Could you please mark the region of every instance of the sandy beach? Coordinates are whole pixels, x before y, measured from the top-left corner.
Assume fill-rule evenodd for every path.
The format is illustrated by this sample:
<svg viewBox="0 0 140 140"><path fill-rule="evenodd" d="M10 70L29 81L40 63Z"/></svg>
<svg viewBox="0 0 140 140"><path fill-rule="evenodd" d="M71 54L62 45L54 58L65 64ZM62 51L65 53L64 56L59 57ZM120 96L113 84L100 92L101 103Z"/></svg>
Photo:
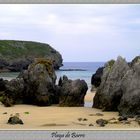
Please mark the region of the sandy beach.
<svg viewBox="0 0 140 140"><path fill-rule="evenodd" d="M54 129L87 129L85 130L92 129L137 129L140 127L139 126L136 122L132 120L130 124L126 124L122 123L118 124L108 124L104 127L100 127L96 124L96 120L101 118L109 120L110 119L114 118L118 119L118 112L101 112L103 111L98 109L87 107L63 107L53 106L45 107L41 107L30 105L16 105L12 107L5 107L2 105L0 105L0 128L3 129ZM13 125L7 124L8 118L9 118L11 114L16 114L14 113L19 113L21 119L23 120L24 124L22 125ZM92 93L88 91L86 97L85 95L85 100L88 101L92 101L95 93ZM98 116L97 114L99 113L103 115L104 116ZM84 119L80 122L79 120L80 118ZM88 126L91 125L92 123L92 126Z"/></svg>

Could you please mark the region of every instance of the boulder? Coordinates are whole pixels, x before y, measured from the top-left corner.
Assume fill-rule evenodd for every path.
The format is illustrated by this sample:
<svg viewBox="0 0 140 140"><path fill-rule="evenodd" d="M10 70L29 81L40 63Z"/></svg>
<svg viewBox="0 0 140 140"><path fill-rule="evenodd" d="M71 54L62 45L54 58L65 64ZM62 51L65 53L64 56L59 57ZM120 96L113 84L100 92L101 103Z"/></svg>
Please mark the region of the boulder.
<svg viewBox="0 0 140 140"><path fill-rule="evenodd" d="M103 71L103 74L99 88L98 88L93 101L93 107L103 109L103 110L114 111L118 109L118 106L123 93L121 86L122 82L122 79L128 70L130 69L127 63L123 58L119 56L116 61L115 63L107 63L106 62L105 67Z"/></svg>
<svg viewBox="0 0 140 140"><path fill-rule="evenodd" d="M68 107L75 106L84 106L84 98L88 89L88 87L85 81L83 80L78 79L76 80L71 80L69 79L65 76L64 75L62 79L61 77L59 81L60 91L59 102L59 106L70 106Z"/></svg>
<svg viewBox="0 0 140 140"><path fill-rule="evenodd" d="M14 124L19 124L23 125L24 123L23 122L18 116L14 115L15 116L10 117L7 123L9 124L16 125Z"/></svg>
<svg viewBox="0 0 140 140"><path fill-rule="evenodd" d="M99 119L95 121L97 122L96 123L101 127L104 127L107 123L108 125L108 121L103 119Z"/></svg>
<svg viewBox="0 0 140 140"><path fill-rule="evenodd" d="M138 62L133 65L132 69L127 72L125 76L124 78L123 76L122 84L121 86L123 91L123 95L121 99L120 104L118 108L120 115L127 116L131 116L140 115L140 62Z"/></svg>

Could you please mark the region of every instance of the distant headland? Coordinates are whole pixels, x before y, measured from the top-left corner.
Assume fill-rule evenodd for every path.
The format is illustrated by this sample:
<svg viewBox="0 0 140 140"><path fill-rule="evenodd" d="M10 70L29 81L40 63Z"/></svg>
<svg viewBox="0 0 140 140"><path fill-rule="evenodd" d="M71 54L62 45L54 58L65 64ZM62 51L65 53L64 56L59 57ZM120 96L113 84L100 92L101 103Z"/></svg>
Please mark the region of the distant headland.
<svg viewBox="0 0 140 140"><path fill-rule="evenodd" d="M38 42L28 41L10 40L0 40L0 71L13 71L17 72L23 70L23 69L27 69L28 65L32 63L33 62L35 58L46 58L51 60L52 62L53 60L54 69L58 69L62 66L62 62L63 60L61 55L58 51L53 48L48 44Z"/></svg>

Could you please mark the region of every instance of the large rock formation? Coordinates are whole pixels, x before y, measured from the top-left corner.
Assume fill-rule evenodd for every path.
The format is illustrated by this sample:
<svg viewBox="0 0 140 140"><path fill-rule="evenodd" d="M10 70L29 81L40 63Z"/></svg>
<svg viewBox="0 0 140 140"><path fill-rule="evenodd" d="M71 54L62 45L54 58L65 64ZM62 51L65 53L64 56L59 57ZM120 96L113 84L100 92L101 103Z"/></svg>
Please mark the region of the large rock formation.
<svg viewBox="0 0 140 140"><path fill-rule="evenodd" d="M24 102L27 103L35 104L43 106L46 105L50 105L54 103L58 103L58 95L56 95L56 88L55 84L56 78L55 72L50 61L44 60L36 60L38 61L32 64L27 68L29 69L25 71L21 77L24 79L25 83L25 87Z"/></svg>
<svg viewBox="0 0 140 140"><path fill-rule="evenodd" d="M119 57L118 57L116 62L112 65L111 66L108 62L105 66L104 71L103 69L103 74L101 82L101 84L98 89L93 101L93 107L100 108L104 110L117 110L117 108L120 102L121 96L122 98L122 94L121 83L122 79L127 71L129 70L129 67L127 63L123 58Z"/></svg>
<svg viewBox="0 0 140 140"><path fill-rule="evenodd" d="M140 57L138 56L131 61L133 62L128 63L123 59L120 57L119 56L117 60L113 65L113 66L109 68L106 65L103 71L103 75L101 81L101 83L94 98L93 103L93 107L100 108L104 110L109 110L111 111L118 110L120 115L122 116L133 117L136 115L140 115Z"/></svg>
<svg viewBox="0 0 140 140"><path fill-rule="evenodd" d="M1 102L6 106L10 106L14 104L22 103L33 104L41 106L51 105L52 104L59 103L58 90L57 86L55 85L56 77L54 69L52 63L51 64L50 60L42 59L36 59L36 62L35 62L30 65L29 64L28 70L26 70L19 75L18 78L12 80L3 84L3 81L2 84L0 86L5 87L5 89L1 97Z"/></svg>
<svg viewBox="0 0 140 140"><path fill-rule="evenodd" d="M11 106L15 104L32 104L42 106L47 106L53 104L58 104L61 106L83 106L84 104L84 97L88 88L86 82L83 80L73 80L75 81L69 80L65 75L62 80L61 78L60 78L58 87L55 83L56 81L56 77L54 69L52 64L50 60L42 59L36 59L36 61L30 65L29 65L27 70L24 71L19 74L18 78L14 79L10 81L5 81L1 79L0 81L0 85L3 89L0 93L0 100L6 107Z"/></svg>
<svg viewBox="0 0 140 140"><path fill-rule="evenodd" d="M54 49L49 45L44 43L34 42L28 41L24 41L6 40L0 40L0 71L22 71L23 69L27 69L29 64L31 64L34 60L36 58L42 58L51 59L49 60L53 61L53 65L55 69L60 69L58 68L62 66L62 57L60 53Z"/></svg>
<svg viewBox="0 0 140 140"><path fill-rule="evenodd" d="M65 76L62 77L64 78L60 78L59 82L60 90L59 105L62 106L84 106L84 98L87 91L88 87L85 81L83 80L78 79L76 80L70 80Z"/></svg>
<svg viewBox="0 0 140 140"><path fill-rule="evenodd" d="M131 116L140 115L140 63L136 63L138 64L134 64L132 69L128 71L122 81L122 85L123 95L120 101L120 104L118 108L120 115L127 116Z"/></svg>

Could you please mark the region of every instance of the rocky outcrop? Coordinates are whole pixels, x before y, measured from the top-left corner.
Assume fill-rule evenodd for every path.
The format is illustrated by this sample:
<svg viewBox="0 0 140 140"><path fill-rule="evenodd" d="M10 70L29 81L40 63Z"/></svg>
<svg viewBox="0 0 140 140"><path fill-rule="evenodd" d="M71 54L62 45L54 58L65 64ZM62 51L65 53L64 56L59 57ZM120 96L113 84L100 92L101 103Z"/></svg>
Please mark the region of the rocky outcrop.
<svg viewBox="0 0 140 140"><path fill-rule="evenodd" d="M94 98L93 103L93 107L98 108L100 108L104 110L114 111L117 110L119 111L119 115L121 115L120 120L123 118L132 117L140 115L140 69L140 59L139 57L135 57L132 61L133 62L127 63L123 58L119 57L118 57L117 61L114 63L112 67L107 67L107 64L105 67L103 71L103 75L101 81L101 83Z"/></svg>
<svg viewBox="0 0 140 140"><path fill-rule="evenodd" d="M88 87L85 81L83 80L77 79L79 80L71 80L69 79L65 76L62 77L64 78L60 78L59 83L60 89L59 104L61 106L84 106L84 98L87 91Z"/></svg>
<svg viewBox="0 0 140 140"><path fill-rule="evenodd" d="M100 108L104 110L117 110L118 104L119 106L120 100L121 98L123 93L122 92L121 86L122 82L122 79L128 70L130 69L126 61L122 57L118 57L116 62L112 65L106 64L104 70L103 69L103 74L100 86L99 87L93 101L93 107L98 108Z"/></svg>
<svg viewBox="0 0 140 140"><path fill-rule="evenodd" d="M95 73L95 74L92 75L91 81L92 89L90 90L93 90L98 87L99 87L101 83L101 79L103 75L103 69L106 67L110 67L111 68L115 62L115 60L111 59L113 60L108 61L105 65L104 67L99 67Z"/></svg>
<svg viewBox="0 0 140 140"><path fill-rule="evenodd" d="M122 81L122 85L123 95L120 101L119 107L118 108L120 115L127 116L131 116L140 115L140 62L139 62L135 64L132 69L128 71Z"/></svg>
<svg viewBox="0 0 140 140"><path fill-rule="evenodd" d="M35 42L27 41L6 40L0 40L0 71L13 71L18 72L16 71L21 71L28 68L29 64L31 64L34 60L36 58L43 58L51 60L53 62L53 66L55 69L59 69L62 65L62 57L60 53L54 49L49 45L44 43Z"/></svg>
<svg viewBox="0 0 140 140"><path fill-rule="evenodd" d="M12 125L19 124L23 125L24 124L23 121L17 116L15 115L9 118L7 123Z"/></svg>
<svg viewBox="0 0 140 140"><path fill-rule="evenodd" d="M1 102L6 106L11 106L14 104L24 103L25 104L33 104L41 106L45 106L53 104L59 103L58 91L59 88L55 85L56 77L54 69L52 64L50 60L44 59L36 59L36 61L30 65L29 65L28 69L20 73L20 74L17 78L10 81L7 81L4 85L2 81L0 84L0 86L1 86L6 89L2 92L1 98Z"/></svg>
<svg viewBox="0 0 140 140"><path fill-rule="evenodd" d="M56 93L56 88L55 84L56 78L55 72L50 61L44 60L40 60L32 64L28 67L28 70L24 72L22 76L25 82L25 87L24 102L27 103L36 104L41 106L50 105L56 103L58 103L58 96Z"/></svg>

